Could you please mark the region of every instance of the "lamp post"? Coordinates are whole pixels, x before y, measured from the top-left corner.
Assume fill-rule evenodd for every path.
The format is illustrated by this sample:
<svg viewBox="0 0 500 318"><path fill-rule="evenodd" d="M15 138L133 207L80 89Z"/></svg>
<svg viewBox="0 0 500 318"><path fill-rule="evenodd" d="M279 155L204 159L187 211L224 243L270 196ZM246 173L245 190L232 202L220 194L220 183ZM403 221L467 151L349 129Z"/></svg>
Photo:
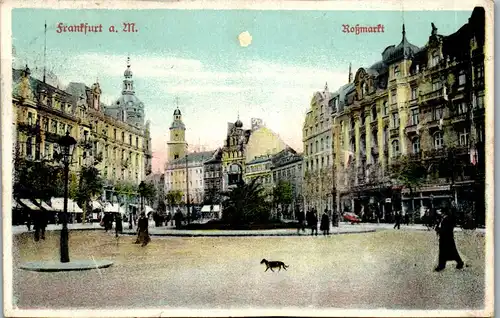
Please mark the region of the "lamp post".
<svg viewBox="0 0 500 318"><path fill-rule="evenodd" d="M75 144L77 143L75 139L71 137L68 131L67 131L65 136L61 137L58 143L60 147L61 151L61 158L64 165L64 204L62 218L62 227L60 239L60 263L66 263L70 262L69 253L69 245L68 247L69 236L67 224L68 222L67 208L68 202L68 194L69 172L69 166L71 162L71 159Z"/></svg>

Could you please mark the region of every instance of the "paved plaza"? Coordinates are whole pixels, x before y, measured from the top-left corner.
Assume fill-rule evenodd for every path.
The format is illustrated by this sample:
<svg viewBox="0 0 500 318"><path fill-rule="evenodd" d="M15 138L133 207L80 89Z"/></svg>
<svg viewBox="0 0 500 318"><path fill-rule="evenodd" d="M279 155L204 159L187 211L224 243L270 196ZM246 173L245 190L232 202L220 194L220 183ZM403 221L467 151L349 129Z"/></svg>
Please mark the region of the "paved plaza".
<svg viewBox="0 0 500 318"><path fill-rule="evenodd" d="M59 232L49 231L45 241L34 242L31 234L23 233L13 236L14 265L13 281L15 305L22 309L90 308L111 309L168 307L212 308L285 307L367 309L376 308L399 309L483 309L484 289L484 237L476 232L456 232L458 248L469 267L457 271L452 263L441 273L432 272L437 256L437 237L433 231L387 230L368 233L324 236L268 237L154 237L150 245L143 247L133 244L134 236L114 237L114 233L99 231L70 231L70 255L72 259L104 259L113 261L113 266L105 269L77 272L47 273L26 271L19 268L24 262L57 260L59 256ZM289 267L287 271L264 272L265 266L259 263L263 259L284 261Z"/></svg>

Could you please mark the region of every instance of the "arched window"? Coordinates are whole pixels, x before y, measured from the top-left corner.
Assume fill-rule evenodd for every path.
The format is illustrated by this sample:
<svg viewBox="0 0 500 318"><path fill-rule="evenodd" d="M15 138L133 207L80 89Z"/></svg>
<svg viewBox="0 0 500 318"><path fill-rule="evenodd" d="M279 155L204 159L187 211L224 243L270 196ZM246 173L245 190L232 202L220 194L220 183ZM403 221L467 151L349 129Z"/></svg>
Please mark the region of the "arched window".
<svg viewBox="0 0 500 318"><path fill-rule="evenodd" d="M325 150L324 149L324 141L322 137L321 140L321 144L320 142L321 147L321 151Z"/></svg>
<svg viewBox="0 0 500 318"><path fill-rule="evenodd" d="M412 141L412 149L414 154L416 154L420 152L420 139L417 137L415 137Z"/></svg>
<svg viewBox="0 0 500 318"><path fill-rule="evenodd" d="M372 105L371 112L372 121L375 121L377 118L377 112L375 104L373 107Z"/></svg>
<svg viewBox="0 0 500 318"><path fill-rule="evenodd" d="M392 143L392 157L396 157L399 156L400 153L398 152L400 151L399 146L399 142L398 140L394 140Z"/></svg>
<svg viewBox="0 0 500 318"><path fill-rule="evenodd" d="M441 149L443 146L443 135L441 131L439 131L435 133L433 139L434 137L434 145L435 149Z"/></svg>
<svg viewBox="0 0 500 318"><path fill-rule="evenodd" d="M399 66L395 66L394 69L394 77L397 78L399 77L400 73L400 71Z"/></svg>

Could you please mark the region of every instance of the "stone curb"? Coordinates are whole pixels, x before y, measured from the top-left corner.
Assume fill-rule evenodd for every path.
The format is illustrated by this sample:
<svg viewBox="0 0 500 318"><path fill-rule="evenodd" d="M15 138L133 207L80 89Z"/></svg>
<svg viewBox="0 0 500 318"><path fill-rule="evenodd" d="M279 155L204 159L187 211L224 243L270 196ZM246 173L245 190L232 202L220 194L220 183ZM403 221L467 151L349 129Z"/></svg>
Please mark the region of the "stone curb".
<svg viewBox="0 0 500 318"><path fill-rule="evenodd" d="M309 237L313 235L308 234L286 233L244 233L240 234L236 233L216 233L212 234L204 233L150 233L150 236L177 237L269 237L273 236L274 237L278 236L287 237ZM375 228L368 230L347 231L336 233L330 233L328 236L340 235L345 234L358 234L363 233L376 232ZM135 232L123 232L122 235L126 235L133 236L138 234ZM319 234L316 236L324 236L323 234Z"/></svg>
<svg viewBox="0 0 500 318"><path fill-rule="evenodd" d="M19 267L24 270L40 272L51 272L74 271L80 271L98 269L107 268L114 264L112 261L102 260L95 261L93 260L78 260L67 263L63 263L51 261L38 261L25 263Z"/></svg>

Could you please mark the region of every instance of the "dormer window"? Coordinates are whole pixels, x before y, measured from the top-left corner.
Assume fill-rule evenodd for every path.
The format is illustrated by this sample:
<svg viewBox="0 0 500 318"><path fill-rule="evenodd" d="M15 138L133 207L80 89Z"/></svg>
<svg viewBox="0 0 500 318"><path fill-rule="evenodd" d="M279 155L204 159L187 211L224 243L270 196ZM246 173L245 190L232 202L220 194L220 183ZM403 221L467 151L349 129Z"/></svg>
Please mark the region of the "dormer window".
<svg viewBox="0 0 500 318"><path fill-rule="evenodd" d="M400 74L399 66L395 66L394 69L394 78L398 78Z"/></svg>

